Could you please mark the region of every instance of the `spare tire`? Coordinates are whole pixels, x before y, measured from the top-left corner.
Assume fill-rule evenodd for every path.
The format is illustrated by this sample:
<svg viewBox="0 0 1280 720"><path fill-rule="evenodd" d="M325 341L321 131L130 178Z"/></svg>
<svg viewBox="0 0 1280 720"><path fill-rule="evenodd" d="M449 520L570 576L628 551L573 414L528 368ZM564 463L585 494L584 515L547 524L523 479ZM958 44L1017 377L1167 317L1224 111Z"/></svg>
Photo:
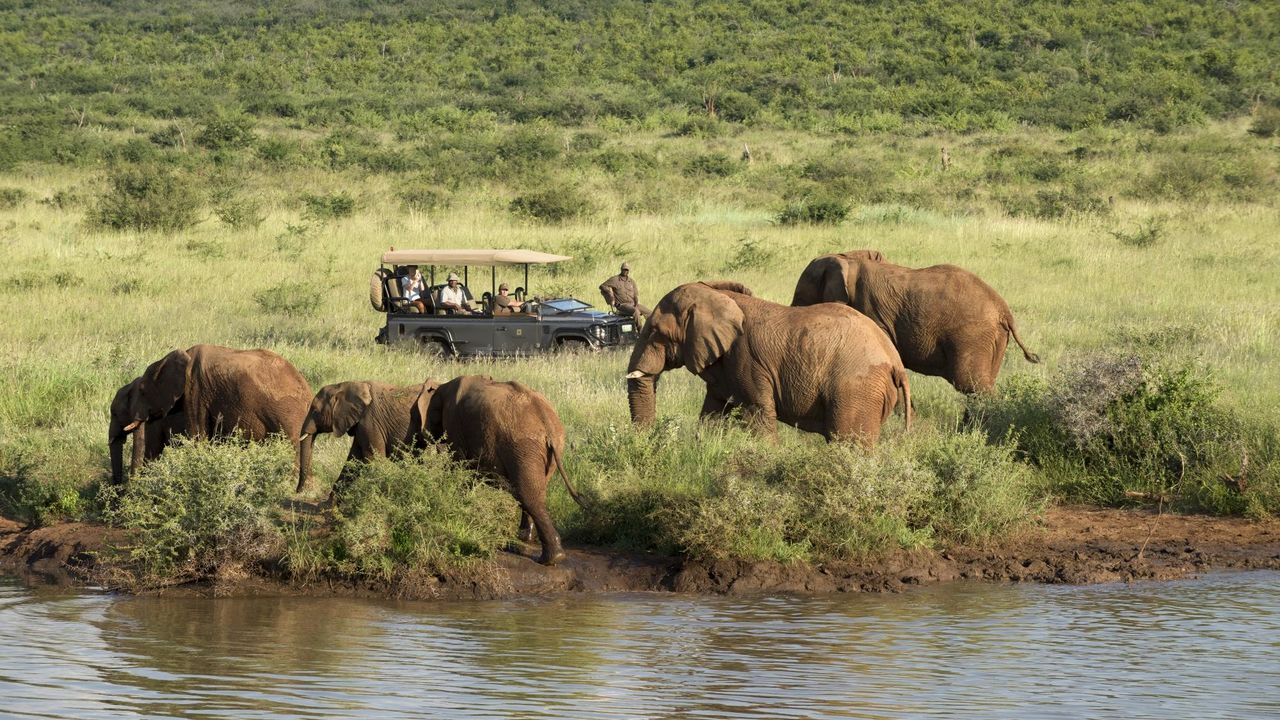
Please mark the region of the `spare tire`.
<svg viewBox="0 0 1280 720"><path fill-rule="evenodd" d="M384 268L380 268L373 273L370 280L369 297L370 302L374 310L381 312L386 311L384 292L384 281L393 275L390 271Z"/></svg>

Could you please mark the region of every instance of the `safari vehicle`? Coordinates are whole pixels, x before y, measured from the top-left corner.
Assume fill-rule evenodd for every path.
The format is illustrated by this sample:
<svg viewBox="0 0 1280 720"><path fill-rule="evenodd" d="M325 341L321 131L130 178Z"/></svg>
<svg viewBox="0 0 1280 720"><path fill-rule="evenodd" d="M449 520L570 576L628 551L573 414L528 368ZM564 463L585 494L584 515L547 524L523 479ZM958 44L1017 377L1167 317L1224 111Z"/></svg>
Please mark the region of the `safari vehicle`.
<svg viewBox="0 0 1280 720"><path fill-rule="evenodd" d="M634 319L593 309L591 304L575 298L537 298L527 293L530 266L568 261L571 257L526 250L483 250L440 249L434 250L391 250L382 254L381 265L371 278L370 300L374 309L385 314L385 323L376 340L381 344L410 343L454 357L511 356L568 350L592 350L634 344L638 334ZM445 286L446 269L462 267L461 282L474 314L450 314L435 305L440 288ZM524 283L511 293L517 301L525 302L521 312L495 312L493 299L497 294L499 268L523 268ZM425 313L405 299L400 278L409 266L417 266L428 288L421 298L426 307ZM470 269L488 267L488 289L477 301L471 294ZM477 273L480 283L485 273Z"/></svg>

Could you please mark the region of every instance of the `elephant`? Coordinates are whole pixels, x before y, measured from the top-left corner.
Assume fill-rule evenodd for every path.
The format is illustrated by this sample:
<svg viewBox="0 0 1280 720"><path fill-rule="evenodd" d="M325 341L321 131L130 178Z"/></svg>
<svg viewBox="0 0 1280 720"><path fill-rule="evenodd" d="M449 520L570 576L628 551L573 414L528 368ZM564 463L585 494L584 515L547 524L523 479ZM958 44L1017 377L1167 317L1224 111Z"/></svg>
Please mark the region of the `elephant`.
<svg viewBox="0 0 1280 720"><path fill-rule="evenodd" d="M292 364L277 354L266 350L242 350L207 344L197 344L185 350L175 350L150 365L138 379L121 389L117 396L122 412L113 411L109 433L114 483L123 482L123 441L130 432L134 435L134 469L146 459L146 448L156 447L146 436L152 424L180 413L185 417L185 433L195 440L224 437L240 433L249 440L262 440L275 433L281 433L291 440L297 453L301 424L306 414L312 393L308 383ZM309 474L310 453L298 456L304 473Z"/></svg>
<svg viewBox="0 0 1280 720"><path fill-rule="evenodd" d="M826 304L802 308L785 306L754 297L750 290L737 282L694 282L676 287L659 301L634 347L628 367L628 396L632 420L640 426L654 422L656 381L663 372L682 366L707 383L701 417L722 416L739 407L751 428L768 437L776 437L776 420L834 439L855 439L867 446L874 445L901 392L907 428L911 426L910 387L904 367L888 337L866 317L844 305Z"/></svg>
<svg viewBox="0 0 1280 720"><path fill-rule="evenodd" d="M179 409L156 420L146 421L144 432L134 438L129 474L137 472L143 464L158 457L174 436L186 433L186 414ZM130 412L131 397L142 377L138 377L120 388L114 397L110 407L111 418L108 435L108 441L111 448L112 480L115 485L123 481L123 442L139 425L132 420Z"/></svg>
<svg viewBox="0 0 1280 720"><path fill-rule="evenodd" d="M803 271L794 290L792 306L807 306L825 302L844 303L871 318L888 334L907 368L918 373L946 378L962 394L990 392L1001 368L1009 336L1016 341L1027 361L1038 364L1039 356L1029 351L1019 336L1012 314L1004 299L976 275L954 265L938 265L916 269L891 264L876 250L860 250L814 258Z"/></svg>
<svg viewBox="0 0 1280 720"><path fill-rule="evenodd" d="M530 541L535 525L541 547L540 563L551 567L565 557L560 537L552 521L546 505L547 486L554 471L558 471L575 502L585 507L563 467L565 436L564 426L549 401L539 393L516 381L498 382L487 376L472 375L458 377L440 386L429 400L427 425L430 438L448 446L455 457L471 463L482 473L503 478L522 509L518 538Z"/></svg>
<svg viewBox="0 0 1280 720"><path fill-rule="evenodd" d="M424 383L408 386L398 386L372 381L350 381L323 386L315 395L302 424L299 449L299 480L296 490L301 493L308 478L304 473L302 459L311 457L316 434L329 432L336 436L349 435L353 438L347 460L365 461L397 455L407 450L425 448L427 408L431 397L440 384L428 378ZM349 468L345 465L338 478L339 485L349 479Z"/></svg>

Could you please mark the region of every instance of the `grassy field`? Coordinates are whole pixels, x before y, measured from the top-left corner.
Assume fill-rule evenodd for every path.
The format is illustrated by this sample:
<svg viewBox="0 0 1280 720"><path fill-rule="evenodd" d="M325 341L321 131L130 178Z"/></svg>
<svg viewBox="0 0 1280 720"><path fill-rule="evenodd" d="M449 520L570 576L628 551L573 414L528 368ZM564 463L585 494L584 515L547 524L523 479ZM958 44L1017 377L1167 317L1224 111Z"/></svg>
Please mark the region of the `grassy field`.
<svg viewBox="0 0 1280 720"><path fill-rule="evenodd" d="M956 263L979 274L1007 298L1029 347L1046 361L1035 367L1011 353L1000 386L1050 387L1097 352L1130 352L1193 371L1221 390L1210 402L1264 447L1280 422L1280 207L1276 206L1277 144L1248 134L1243 119L1167 135L1111 128L1068 133L1026 127L965 135L895 133L848 136L742 129L729 137L674 137L623 126L538 130L556 143L559 168L458 186L357 169L276 166L249 158L227 169L202 164L186 174L200 222L173 232L104 229L99 222L112 171L31 163L0 174L6 204L0 211L0 291L8 315L0 326L0 492L6 513L49 520L95 513L94 487L107 473L107 406L115 390L168 350L201 342L274 349L294 363L314 386L352 378L408 383L475 372L522 380L548 396L570 432L569 472L600 503L595 518L583 515L557 490L553 511L570 539L707 554L819 559L886 547L970 540L1004 530L1062 487L1041 459L957 429L965 404L943 380L911 375L920 429L905 438L895 416L879 452L868 457L823 446L819 437L785 431L776 449L761 449L735 427L698 427L701 383L685 372L670 373L659 392L660 427L645 435L629 429L622 353L458 363L372 343L382 318L366 304L367 279L386 247L525 247L575 256L558 269L532 271L532 292L566 292L596 303L596 285L628 259L647 304L681 282L733 277L771 301L788 302L797 275L814 255L872 247L904 266ZM561 222L543 223L511 212L512 200L546 185L583 211ZM785 225L774 221L781 209L818 197L837 197L848 214L841 224ZM843 500L832 494L841 476L920 482L918 492L892 508L882 504L907 486L887 484ZM1253 451L1253 501L1228 505L1256 513L1280 510L1275 481ZM337 473L347 442L328 438L317 443L317 498ZM977 530L956 520L969 498L946 498L963 477L983 500ZM843 508L844 519L799 532L816 507ZM895 517L891 527L851 529L852 518ZM281 126L262 136L306 142ZM744 539L742 528L764 518L763 529ZM424 186L435 208L413 202ZM609 162L652 164L617 172ZM250 220L218 217L235 206ZM945 171L937 160L943 146L953 161Z"/></svg>

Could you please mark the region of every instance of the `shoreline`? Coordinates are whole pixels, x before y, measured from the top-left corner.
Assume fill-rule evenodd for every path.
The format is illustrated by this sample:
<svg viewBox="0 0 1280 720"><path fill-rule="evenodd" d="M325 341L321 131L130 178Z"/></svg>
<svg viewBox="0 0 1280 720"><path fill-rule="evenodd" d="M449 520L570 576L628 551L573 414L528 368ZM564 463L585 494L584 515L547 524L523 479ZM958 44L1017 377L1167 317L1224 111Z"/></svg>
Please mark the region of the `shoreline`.
<svg viewBox="0 0 1280 720"><path fill-rule="evenodd" d="M569 546L567 559L550 569L533 562L534 549L525 554L504 552L488 562L439 574L408 574L388 582L331 577L295 580L283 568L228 569L217 577L138 591L146 595L239 597L358 597L412 599L474 600L571 593L650 591L724 595L763 593L901 592L916 586L963 580L1081 585L1119 581L1176 579L1211 570L1280 569L1280 519L1257 520L1072 506L1047 509L1034 525L999 542L983 546L893 552L879 557L818 565L658 556ZM98 559L123 533L94 523L69 523L29 529L0 518L0 573L27 577L37 581L129 591L111 580L111 565Z"/></svg>

